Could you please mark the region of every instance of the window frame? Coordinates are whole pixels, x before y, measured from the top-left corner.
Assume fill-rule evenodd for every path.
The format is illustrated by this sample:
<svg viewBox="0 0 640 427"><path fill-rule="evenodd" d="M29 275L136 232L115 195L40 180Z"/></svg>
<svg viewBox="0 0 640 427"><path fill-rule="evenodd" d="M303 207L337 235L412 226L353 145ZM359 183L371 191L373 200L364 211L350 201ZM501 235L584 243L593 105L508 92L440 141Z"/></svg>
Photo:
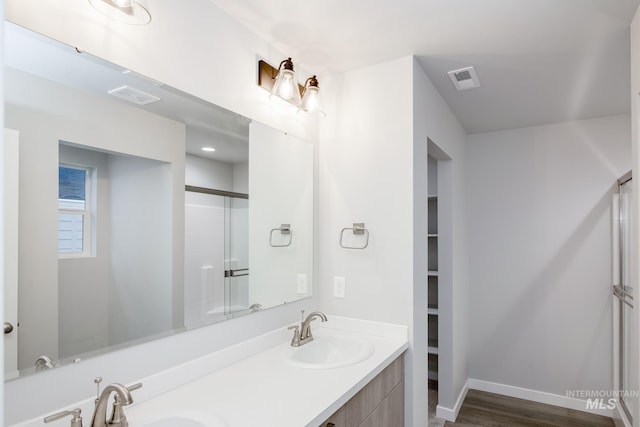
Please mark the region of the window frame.
<svg viewBox="0 0 640 427"><path fill-rule="evenodd" d="M58 198L58 218L62 214L82 215L83 220L82 241L82 252L60 252L58 247L58 259L79 258L86 258L94 256L94 216L95 207L94 198L94 183L96 168L91 166L63 162L59 162L58 167L81 170L85 171L85 198L84 209L60 208L60 201L69 199L62 199ZM59 195L59 182L58 184L58 197ZM61 230L58 224L58 232Z"/></svg>

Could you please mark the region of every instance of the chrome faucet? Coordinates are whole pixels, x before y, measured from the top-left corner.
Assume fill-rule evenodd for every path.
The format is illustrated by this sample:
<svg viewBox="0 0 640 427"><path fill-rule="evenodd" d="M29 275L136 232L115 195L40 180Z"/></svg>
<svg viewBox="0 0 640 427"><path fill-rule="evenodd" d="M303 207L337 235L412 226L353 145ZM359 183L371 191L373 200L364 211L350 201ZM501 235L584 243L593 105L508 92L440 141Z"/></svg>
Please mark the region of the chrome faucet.
<svg viewBox="0 0 640 427"><path fill-rule="evenodd" d="M307 316L301 323L300 327L296 326L298 325L291 326L287 329L294 329L294 335L291 342L291 346L298 347L313 341L313 336L311 332L311 321L315 320L316 317L320 318L322 322L326 322L327 318L325 314L319 311L314 311ZM302 316L304 316L304 310L302 310Z"/></svg>
<svg viewBox="0 0 640 427"><path fill-rule="evenodd" d="M98 396L95 400L95 408L90 427L128 427L128 423L121 407L134 403L130 392L142 387L142 383L135 384L129 387L116 383L108 385L101 394L99 392L100 382L102 381L102 377L97 377L94 381L98 387ZM43 422L48 423L57 420L66 416L72 416L71 427L83 427L81 413L81 409L77 408L69 411L63 411L52 415L45 418ZM107 407L111 393L115 393L114 399L112 416L108 421L106 418Z"/></svg>
<svg viewBox="0 0 640 427"><path fill-rule="evenodd" d="M52 360L47 355L43 355L39 357L38 357L35 362L36 372L37 372L54 368L54 366Z"/></svg>
<svg viewBox="0 0 640 427"><path fill-rule="evenodd" d="M109 426L116 427L128 427L128 423L121 407L134 403L130 391L141 387L141 384L137 384L128 388L118 383L114 383L105 387L99 397L96 401L96 405L90 427L105 427ZM111 393L115 393L114 399L112 416L108 421L106 418L107 407Z"/></svg>

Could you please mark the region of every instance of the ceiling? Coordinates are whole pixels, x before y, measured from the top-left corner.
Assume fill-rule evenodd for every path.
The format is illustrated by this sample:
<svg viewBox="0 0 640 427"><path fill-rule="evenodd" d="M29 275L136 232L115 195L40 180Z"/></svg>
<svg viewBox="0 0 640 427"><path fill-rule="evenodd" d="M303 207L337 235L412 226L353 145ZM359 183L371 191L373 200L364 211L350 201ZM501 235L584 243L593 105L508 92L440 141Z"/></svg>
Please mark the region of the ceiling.
<svg viewBox="0 0 640 427"><path fill-rule="evenodd" d="M290 56L303 68L322 77L409 55L414 55L469 134L626 113L630 111L629 26L640 0L326 0L319 2L284 0L210 0L215 4L269 42L271 46ZM481 88L457 92L445 72L474 65L481 84Z"/></svg>

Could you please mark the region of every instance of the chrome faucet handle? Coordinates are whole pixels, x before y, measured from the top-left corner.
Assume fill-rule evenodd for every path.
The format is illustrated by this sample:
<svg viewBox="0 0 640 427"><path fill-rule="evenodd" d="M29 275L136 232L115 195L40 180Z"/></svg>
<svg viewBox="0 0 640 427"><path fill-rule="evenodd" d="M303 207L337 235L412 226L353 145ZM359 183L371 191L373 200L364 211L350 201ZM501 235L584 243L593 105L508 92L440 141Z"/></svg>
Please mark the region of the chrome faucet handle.
<svg viewBox="0 0 640 427"><path fill-rule="evenodd" d="M143 383L137 383L130 386L126 387L129 391L129 392L137 390L143 387Z"/></svg>
<svg viewBox="0 0 640 427"><path fill-rule="evenodd" d="M296 347L300 346L300 327L297 325L293 325L286 328L289 330L294 330L294 334L291 342L291 346Z"/></svg>
<svg viewBox="0 0 640 427"><path fill-rule="evenodd" d="M83 427L82 425L81 408L77 408L69 411L63 411L49 416L43 419L45 423L49 423L70 415L72 416L71 427Z"/></svg>

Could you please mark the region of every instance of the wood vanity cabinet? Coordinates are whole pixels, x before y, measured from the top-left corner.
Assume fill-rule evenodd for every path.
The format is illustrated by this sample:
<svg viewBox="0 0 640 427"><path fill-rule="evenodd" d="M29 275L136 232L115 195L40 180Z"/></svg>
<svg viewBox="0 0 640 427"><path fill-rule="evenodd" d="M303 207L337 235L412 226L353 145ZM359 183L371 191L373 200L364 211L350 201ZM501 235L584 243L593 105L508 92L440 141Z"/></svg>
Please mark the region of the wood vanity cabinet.
<svg viewBox="0 0 640 427"><path fill-rule="evenodd" d="M403 357L401 356L396 359L343 406L321 425L322 427L404 427L404 402Z"/></svg>

